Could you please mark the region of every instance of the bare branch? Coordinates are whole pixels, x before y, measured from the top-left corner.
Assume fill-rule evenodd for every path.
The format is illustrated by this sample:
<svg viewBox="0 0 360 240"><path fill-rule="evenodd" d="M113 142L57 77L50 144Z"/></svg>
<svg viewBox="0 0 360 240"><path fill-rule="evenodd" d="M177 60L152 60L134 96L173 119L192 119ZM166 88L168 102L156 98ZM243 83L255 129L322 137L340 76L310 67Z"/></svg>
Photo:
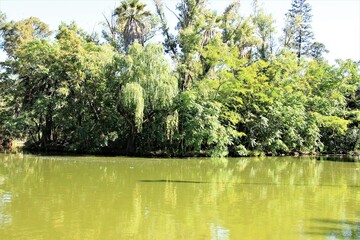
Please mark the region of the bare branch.
<svg viewBox="0 0 360 240"><path fill-rule="evenodd" d="M181 21L180 17L172 10L165 4L165 7L172 13L173 13L176 18L180 21Z"/></svg>
<svg viewBox="0 0 360 240"><path fill-rule="evenodd" d="M103 12L102 14L104 17L108 27L113 37L114 40L115 33L114 26L113 27L113 23L111 20L111 24L108 19Z"/></svg>

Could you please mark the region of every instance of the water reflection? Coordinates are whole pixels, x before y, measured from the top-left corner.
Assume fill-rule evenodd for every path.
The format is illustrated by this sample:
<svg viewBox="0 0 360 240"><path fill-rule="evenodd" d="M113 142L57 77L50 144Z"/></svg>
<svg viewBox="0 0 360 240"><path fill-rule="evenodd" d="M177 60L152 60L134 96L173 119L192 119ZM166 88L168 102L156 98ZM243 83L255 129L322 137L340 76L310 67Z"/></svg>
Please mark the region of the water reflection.
<svg viewBox="0 0 360 240"><path fill-rule="evenodd" d="M0 228L2 228L2 227L10 224L11 222L11 214L10 216L7 212L7 208L9 204L12 200L12 193L10 192L6 192L5 188L4 190L3 188L5 184L6 180L6 177L1 174L1 171L0 174Z"/></svg>
<svg viewBox="0 0 360 240"><path fill-rule="evenodd" d="M8 204L11 203L12 199L12 194L8 192L4 192L4 191L0 189L0 229L4 226L5 226L10 224L12 220L11 215L8 214L7 211Z"/></svg>
<svg viewBox="0 0 360 240"><path fill-rule="evenodd" d="M333 237L348 239L359 238L359 210L356 206L360 200L359 175L360 162L342 162L320 161L314 158L252 158L230 159L177 159L167 160L157 159L74 157L49 157L0 155L0 239L170 239L320 239ZM334 223L328 219L340 219Z"/></svg>
<svg viewBox="0 0 360 240"><path fill-rule="evenodd" d="M359 162L360 160L360 156L340 155L331 155L327 156L320 156L316 157L317 160L326 161L346 162Z"/></svg>
<svg viewBox="0 0 360 240"><path fill-rule="evenodd" d="M328 219L312 219L310 220L314 223L314 227L312 227L312 231L307 232L307 234L312 235L316 235L326 237L329 239L360 239L360 221L352 221Z"/></svg>
<svg viewBox="0 0 360 240"><path fill-rule="evenodd" d="M204 183L208 183L210 182L198 181L180 180L169 180L161 179L159 180L137 180L140 182L157 183L188 183L192 184L193 183L198 184Z"/></svg>
<svg viewBox="0 0 360 240"><path fill-rule="evenodd" d="M230 234L230 231L228 229L224 229L223 227L215 225L216 224L211 224L210 226L211 236L211 240L226 240L231 238L229 238Z"/></svg>

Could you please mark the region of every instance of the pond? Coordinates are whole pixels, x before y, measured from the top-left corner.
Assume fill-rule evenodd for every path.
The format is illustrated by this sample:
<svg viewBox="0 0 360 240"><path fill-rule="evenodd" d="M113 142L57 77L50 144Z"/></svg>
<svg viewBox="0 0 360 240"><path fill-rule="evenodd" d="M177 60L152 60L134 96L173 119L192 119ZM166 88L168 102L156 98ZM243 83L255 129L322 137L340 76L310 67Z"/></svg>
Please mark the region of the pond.
<svg viewBox="0 0 360 240"><path fill-rule="evenodd" d="M0 239L189 239L360 239L360 162L332 161L325 159L290 157L242 158L218 159L149 159L114 157L55 157L24 155L0 155Z"/></svg>

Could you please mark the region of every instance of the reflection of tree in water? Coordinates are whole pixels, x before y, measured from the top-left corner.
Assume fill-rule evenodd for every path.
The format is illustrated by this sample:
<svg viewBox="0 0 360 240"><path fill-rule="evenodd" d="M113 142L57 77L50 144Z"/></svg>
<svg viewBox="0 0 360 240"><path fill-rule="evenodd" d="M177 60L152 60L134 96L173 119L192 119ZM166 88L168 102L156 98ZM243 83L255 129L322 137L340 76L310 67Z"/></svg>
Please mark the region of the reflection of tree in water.
<svg viewBox="0 0 360 240"><path fill-rule="evenodd" d="M314 224L314 226L306 233L309 235L314 235L326 237L329 239L360 239L360 219L357 220L359 221L347 221L328 219L311 219Z"/></svg>
<svg viewBox="0 0 360 240"><path fill-rule="evenodd" d="M323 166L322 162L318 162L314 159L303 160L295 161L291 159L285 158L263 158L262 161L253 162L251 172L248 174L251 180L249 183L256 184L269 184L278 185L301 186L314 186L318 185L321 177L321 174L323 170Z"/></svg>
<svg viewBox="0 0 360 240"><path fill-rule="evenodd" d="M11 154L0 154L0 228L9 225L13 222L14 217L11 211L11 208L14 208L14 201L15 195L12 193L17 193L23 191L32 191L31 185L34 181L34 177L41 175L41 166L38 162L33 160L29 161L20 154L13 155ZM39 180L36 178L36 182Z"/></svg>
<svg viewBox="0 0 360 240"><path fill-rule="evenodd" d="M7 225L11 224L11 216L8 212L7 209L12 200L12 193L5 190L4 186L6 182L6 178L3 174L3 169L1 165L2 159L0 154L0 229Z"/></svg>
<svg viewBox="0 0 360 240"><path fill-rule="evenodd" d="M11 222L11 217L7 212L7 208L9 203L11 203L12 195L10 192L7 192L2 189L2 185L3 185L5 181L5 177L4 177L0 175L0 229L4 226L10 224Z"/></svg>
<svg viewBox="0 0 360 240"><path fill-rule="evenodd" d="M294 221L301 221L296 227L307 229L307 223L302 221L312 214L352 213L351 204L345 200L357 186L357 175L353 168L339 169L339 167L347 167L340 164L330 162L318 161L312 158L299 159L287 158L242 158L240 159L215 159L201 162L198 166L181 166L182 170L188 170L189 174L180 174L172 172L167 174L167 180L159 181L161 187L159 199L163 199L164 204L174 210L173 215L169 214L165 220L161 222L165 229L171 230L176 222L175 216L192 216L192 220L184 217L183 221L188 223L186 229L191 229L199 225L196 219L207 219L213 226L209 236L214 235L218 225L230 236L236 233L237 229L222 222L235 222L239 225L244 226L254 224L263 226L263 232L272 232L271 228L281 228L292 230ZM143 200L143 204L146 205L147 200ZM315 205L319 209L312 209ZM177 208L181 208L181 214ZM150 186L141 186L145 188Z"/></svg>
<svg viewBox="0 0 360 240"><path fill-rule="evenodd" d="M244 239L252 239L251 231L243 226L261 226L257 239L266 239L266 234L280 228L286 231L295 231L292 226L296 220L296 226L310 232L315 227L330 227L324 224L309 222L309 218L317 213L325 219L336 218L345 220L355 216L353 202L360 202L360 192L358 187L359 164L355 167L342 163L318 161L310 159L276 158L206 159L185 160L133 159L125 160L110 158L100 162L97 158L63 158L49 158L24 156L23 158L10 158L0 160L0 176L4 176L6 180L0 188L13 193L11 205L13 209L21 209L25 206L29 216L37 220L35 224L49 232L48 238L68 238L105 239L133 238L139 234L144 238L173 239L231 239L235 236L244 236ZM23 227L29 224L19 211L13 211L11 218L11 224ZM357 225L338 225L339 231L328 232L342 233L343 229L350 228L353 233L357 233ZM9 211L0 207L0 214ZM91 230L84 230L85 225Z"/></svg>
<svg viewBox="0 0 360 240"><path fill-rule="evenodd" d="M214 240L225 240L230 239L230 231L228 229L224 229L223 227L216 225L212 223L213 224L210 224L211 239Z"/></svg>
<svg viewBox="0 0 360 240"><path fill-rule="evenodd" d="M5 226L11 224L12 219L10 214L8 213L7 209L12 200L12 195L10 192L6 192L0 189L0 229Z"/></svg>
<svg viewBox="0 0 360 240"><path fill-rule="evenodd" d="M287 225L291 230L291 225L295 219L306 219L309 214L327 215L336 214L347 216L353 214L354 210L353 201L348 201L348 199L356 198L355 202L360 202L360 187L358 179L359 173L353 165L346 165L346 163L342 163L318 161L312 158L299 159L287 158L264 158L252 159L239 159L234 166L230 162L216 173L210 182L216 182L218 178L227 179L228 182L221 185L226 185L225 189L211 184L214 189L208 197L212 200L213 205L220 200L228 203L228 208L223 212L229 212L239 216L252 216L252 219L234 217L233 221L247 225L252 224L248 221L261 225L268 226L269 224L264 219L272 220L271 228L277 227L282 228ZM306 223L298 225L306 228ZM230 228L230 232L235 230ZM312 206L316 206L315 210Z"/></svg>

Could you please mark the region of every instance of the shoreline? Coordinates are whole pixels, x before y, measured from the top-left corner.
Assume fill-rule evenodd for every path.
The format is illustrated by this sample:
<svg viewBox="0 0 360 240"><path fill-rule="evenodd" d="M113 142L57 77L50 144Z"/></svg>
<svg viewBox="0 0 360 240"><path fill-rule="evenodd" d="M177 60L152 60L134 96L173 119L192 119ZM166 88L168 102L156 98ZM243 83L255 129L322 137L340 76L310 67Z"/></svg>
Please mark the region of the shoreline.
<svg viewBox="0 0 360 240"><path fill-rule="evenodd" d="M360 158L360 152L338 153L300 153L274 154L269 154L263 153L259 155L253 155L241 156L229 155L222 157L212 157L204 153L190 153L184 154L172 155L162 152L152 152L140 154L128 155L119 153L103 152L81 152L59 151L32 151L21 149L16 151L0 151L0 154L15 154L19 153L40 156L78 156L86 156L109 157L119 157L142 158L146 158L150 159L154 158L165 159L173 159L202 158L234 158L271 157L300 157L298 158L307 157L319 157L343 159L347 159Z"/></svg>

